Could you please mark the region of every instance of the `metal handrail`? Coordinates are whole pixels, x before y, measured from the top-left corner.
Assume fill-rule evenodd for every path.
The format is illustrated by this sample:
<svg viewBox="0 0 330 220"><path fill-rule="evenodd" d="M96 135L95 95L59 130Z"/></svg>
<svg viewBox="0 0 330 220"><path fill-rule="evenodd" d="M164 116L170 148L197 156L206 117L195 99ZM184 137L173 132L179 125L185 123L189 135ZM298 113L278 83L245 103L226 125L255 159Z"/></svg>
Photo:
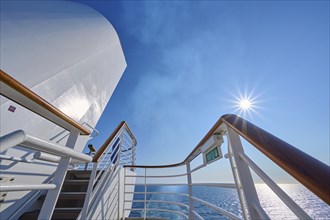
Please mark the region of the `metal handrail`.
<svg viewBox="0 0 330 220"><path fill-rule="evenodd" d="M37 114L62 127L67 130L77 130L83 135L90 135L90 131L84 127L54 106L35 93L31 90L9 75L0 69L0 79L1 87L0 94Z"/></svg>
<svg viewBox="0 0 330 220"><path fill-rule="evenodd" d="M227 211L217 206L206 201L202 199L197 198L192 196L191 199L193 199L193 200L205 205L221 214L226 216L230 218L231 219L239 220L240 218L234 214Z"/></svg>
<svg viewBox="0 0 330 220"><path fill-rule="evenodd" d="M85 199L82 211L80 215L79 219L88 219L91 214L90 210L94 210L95 207L103 194L107 188L107 183L112 182L113 178L116 176L119 171L122 160L122 156L124 156L124 163L129 163L134 164L135 156L135 147L137 142L133 134L128 126L125 121L122 121L110 135L94 155L92 162L92 172L90 177ZM126 144L123 140L126 133L127 133L131 140L131 144L129 147L128 141ZM85 170L89 168L88 163L85 167Z"/></svg>
<svg viewBox="0 0 330 220"><path fill-rule="evenodd" d="M222 124L225 124L234 130L270 159L278 165L326 203L330 205L330 167L296 148L246 120L239 117L239 116L232 114L228 114L222 116L187 157L183 162L166 165L124 165L124 167L139 168L165 168L181 166L190 161L201 153L200 149Z"/></svg>
<svg viewBox="0 0 330 220"><path fill-rule="evenodd" d="M330 205L330 167L316 159L278 138L253 124L235 115L225 115L220 118L227 125L233 129L239 134L270 159L278 165L320 198L328 204Z"/></svg>
<svg viewBox="0 0 330 220"><path fill-rule="evenodd" d="M202 199L197 198L192 196L191 198L196 201L207 206L217 212L230 218L231 219L236 219L236 220L240 219L239 217L234 214L227 211ZM185 207L189 208L189 206L183 203L179 202L175 202L164 200L155 200L151 199L149 200L126 200L123 202L133 202L140 203L144 202L155 203L164 203L181 205ZM150 195L159 194L167 194L184 196L189 197L189 194L170 192L132 192L134 194L152 194ZM131 208L127 208L124 210L137 210L137 209ZM147 207L146 211L152 211L152 209L148 208ZM161 185L172 185L170 184L158 184ZM152 185L156 185L154 184L147 184L148 186ZM145 185L143 184L135 184L138 185ZM179 184L173 184L176 185L181 185ZM140 210L145 210L143 209L138 209ZM131 192L126 192L126 193L130 193ZM169 210L167 211L171 211L173 210ZM204 185L205 184L202 184L200 185ZM210 187L212 184L209 185ZM188 184L183 184L186 185Z"/></svg>
<svg viewBox="0 0 330 220"><path fill-rule="evenodd" d="M186 219L189 219L188 216L181 212L172 210L165 209L151 208L152 209L148 209L148 211L157 211L171 213L177 214L182 216ZM125 210L140 211L144 211L144 209L140 208L134 208L132 209L123 209Z"/></svg>
<svg viewBox="0 0 330 220"><path fill-rule="evenodd" d="M98 150L93 157L93 161L91 162L98 162L99 158L101 157L108 147L111 142L115 137L120 130L122 129L126 129L126 130L130 135L132 139L135 142L132 144L136 145L137 143L137 142L132 132L125 121L122 121L110 135Z"/></svg>
<svg viewBox="0 0 330 220"><path fill-rule="evenodd" d="M187 208L189 208L189 206L183 203L179 202L172 201L162 200L155 200L149 199L151 200L124 200L124 202L131 202L140 203L144 202L155 203L160 203L173 204L181 206ZM128 211L128 208L127 209Z"/></svg>
<svg viewBox="0 0 330 220"><path fill-rule="evenodd" d="M70 158L85 162L89 162L93 159L89 155L76 151L68 147L57 144L31 135L21 130L19 130L0 137L1 148L1 152L2 152L12 147L19 145L27 148L32 149L43 152L66 158Z"/></svg>

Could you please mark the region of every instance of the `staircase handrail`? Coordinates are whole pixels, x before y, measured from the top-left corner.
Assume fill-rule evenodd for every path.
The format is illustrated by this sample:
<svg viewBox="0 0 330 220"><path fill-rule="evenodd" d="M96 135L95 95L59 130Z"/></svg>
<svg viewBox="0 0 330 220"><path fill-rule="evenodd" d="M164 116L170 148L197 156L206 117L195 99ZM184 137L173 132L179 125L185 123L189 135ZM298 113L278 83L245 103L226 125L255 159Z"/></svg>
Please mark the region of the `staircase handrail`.
<svg viewBox="0 0 330 220"><path fill-rule="evenodd" d="M190 161L201 153L201 148L222 124L225 124L233 129L241 136L266 156L274 162L307 188L325 202L330 205L330 167L327 165L298 149L248 121L234 114L227 114L220 117L214 125L199 143L187 157L183 162L166 165L124 165L124 167L139 168L167 168L181 166Z"/></svg>
<svg viewBox="0 0 330 220"><path fill-rule="evenodd" d="M118 132L122 129L126 129L126 130L129 134L133 141L135 146L137 145L137 143L136 139L133 134L129 127L125 121L121 121L123 122L120 122L113 132L112 132L106 140L97 151L94 155L93 157L93 161L91 162L97 162L104 153L113 139L114 139Z"/></svg>
<svg viewBox="0 0 330 220"><path fill-rule="evenodd" d="M73 119L64 113L41 97L12 77L0 69L0 83L1 87L0 94L22 106L50 121L69 131L74 130L79 131L81 135L89 135L92 133Z"/></svg>
<svg viewBox="0 0 330 220"><path fill-rule="evenodd" d="M8 134L0 137L1 151L2 152L10 148L18 145L27 148L35 150L38 152L44 152L61 157L76 159L76 160L84 162L90 162L93 158L81 152L76 151L70 148L38 137L33 136L22 130L18 130Z"/></svg>
<svg viewBox="0 0 330 220"><path fill-rule="evenodd" d="M109 136L93 156L91 165L92 165L91 175L90 178L83 207L78 219L88 219L90 214L91 207L97 206L99 199L104 193L107 189L106 185L112 179L116 176L120 169L121 161L121 156L124 156L129 159L128 163L135 164L135 147L137 143L136 139L125 121L122 121ZM129 143L124 141L124 136L127 135L131 139ZM89 165L86 165L84 169L88 169ZM130 146L125 146L128 144Z"/></svg>

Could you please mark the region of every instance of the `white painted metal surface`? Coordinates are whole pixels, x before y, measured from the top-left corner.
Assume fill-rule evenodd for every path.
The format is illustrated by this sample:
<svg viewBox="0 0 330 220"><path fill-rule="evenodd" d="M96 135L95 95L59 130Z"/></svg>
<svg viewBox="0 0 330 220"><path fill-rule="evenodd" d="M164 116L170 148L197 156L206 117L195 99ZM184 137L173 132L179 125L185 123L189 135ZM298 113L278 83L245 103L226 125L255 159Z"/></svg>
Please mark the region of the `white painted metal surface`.
<svg viewBox="0 0 330 220"><path fill-rule="evenodd" d="M87 212L89 208L91 197L92 199L92 193L94 185L96 180L95 179L97 171L97 167L98 165L97 163L93 163L91 175L90 177L88 186L85 199L84 202L82 210L80 214L79 219L86 219L87 217Z"/></svg>
<svg viewBox="0 0 330 220"><path fill-rule="evenodd" d="M241 217L229 211L219 207L219 204L213 204L200 198L193 196L193 186L222 187L236 188L241 205L242 215L244 219L269 219L268 215L260 204L255 186L254 181L250 172L250 167L292 211L300 219L311 219L308 215L271 179L250 159L245 155L239 134L234 130L222 123L218 128L213 129L214 133L218 134L222 131L222 135L227 133L228 151L225 158L230 160L231 168L233 173L234 183L194 183L191 173L202 170L209 165L204 163L203 158L200 165L196 164L194 169L189 168L193 160L198 157L202 157L202 150L196 148L189 158L182 163L162 166L126 166L126 169L134 168L142 170L141 174L134 177L140 178L139 186L144 186L144 191L139 190L135 192L126 191L125 194L138 195L141 199L144 194L144 199L134 200L127 200L124 202L137 202L144 203L144 208L128 208L127 211L139 211L142 218L152 218L161 216L155 211L174 213L182 217L187 216L188 219L208 219L203 213L199 213L202 207L209 208L230 219L240 219ZM173 212L169 205L168 199L173 200L174 197L178 197L177 200L179 204L174 204L176 205L189 207L186 210L180 209L179 213ZM185 186L188 193L170 192L165 191L167 186ZM186 172L177 174L174 170L170 171L176 174L168 175L168 172L162 172L162 170L171 169L181 170L182 165L186 167ZM150 186L163 186L160 191L146 191ZM176 178L187 175L185 183L177 182ZM166 209L157 208L153 208L152 203L163 204ZM146 170L151 171L157 175L147 174ZM156 198L152 199L154 195L163 195ZM131 177L127 173L125 177ZM186 197L181 201L181 197ZM171 197L164 196L169 194ZM218 171L221 172L221 166ZM130 185L128 182L124 185ZM154 182L155 179L159 181Z"/></svg>
<svg viewBox="0 0 330 220"><path fill-rule="evenodd" d="M126 66L125 60L117 34L111 25L104 17L94 10L82 4L68 1L27 1L23 3L19 1L1 1L1 32L0 67L9 74L65 113L81 123L86 122L94 128ZM19 129L26 130L34 134L66 144L67 134L59 134L64 130L48 122L45 122L39 117L9 101L1 96L1 135L6 134ZM7 110L10 106L16 107L15 113ZM80 143L78 151L85 145Z"/></svg>
<svg viewBox="0 0 330 220"><path fill-rule="evenodd" d="M63 157L67 157L74 158L74 159L86 162L90 162L92 159L90 156L80 152L78 152L72 149L67 146L62 146L46 140L44 140L40 138L32 136L21 130L19 130L4 136L0 138L1 148L2 146L1 151L5 151L10 148L19 145L27 148L31 148L35 150L46 152L51 154ZM77 133L76 138L78 137L78 132L74 132Z"/></svg>
<svg viewBox="0 0 330 220"><path fill-rule="evenodd" d="M130 186L127 188L134 188L135 178L135 173L130 170L128 175L132 176L129 180L125 179L124 171L121 167L123 164L134 165L136 141L134 136L130 131L126 123L123 123L120 128L114 136L111 135L112 139L106 142L105 148L101 148L101 152L100 157L94 156L93 162L90 164L81 164L79 167L86 170L91 170L91 174L83 207L78 219L119 219L123 216L129 216L123 211L129 203L124 204L124 200L132 199L134 195L125 195L124 199L125 180ZM124 156L125 160L121 160ZM125 137L126 141L123 141Z"/></svg>
<svg viewBox="0 0 330 220"><path fill-rule="evenodd" d="M68 1L1 1L0 68L8 73L49 102L74 119L97 133L94 128L114 90L126 66L125 60L117 34L109 22L95 11L83 5ZM14 214L24 212L20 207L28 201L36 200L36 196L20 190L32 190L47 189L48 193L38 219L50 219L59 195L71 158L87 162L91 161L91 157L80 153L89 137L81 137L74 131L69 132L9 100L1 96L0 102L1 106L1 152L2 164L1 176L15 176L13 184L2 184L0 190L9 191L6 202L0 206L1 218L7 219L19 217ZM121 149L117 152L109 147L99 162L93 164L93 170L82 214L80 219L118 219L128 216L133 200L133 194L144 194L144 207L136 210L143 211L143 217L147 217L147 211L171 212L188 219L196 218L203 219L201 215L194 210L194 203L200 203L232 219L238 219L237 216L210 203L193 196L193 186L233 187L233 184L211 183L193 183L191 174L207 166L205 162L191 170L189 162L215 144L222 144L214 139L210 139L192 154L186 164L186 173L160 176L148 175L144 167L144 175L137 176L130 167L122 169L120 165L125 164L135 165L135 139L127 140L131 134L119 133L111 142ZM245 155L238 135L234 130L223 126L216 129L213 135L218 135L227 130L228 145L228 157L231 163L235 184L241 201L244 219L262 218L269 219L259 202L249 168L250 167L256 172L299 218L306 219L310 217L294 203L270 178ZM155 184L147 184L147 178L186 177L189 194L166 192L148 192L147 187ZM189 207L188 213L158 208L147 208L147 195L156 195L158 194L182 196L189 198L188 205L182 203L164 201L166 203ZM144 192L134 192L135 178L143 178ZM30 163L34 154L36 158L48 160L53 163L46 162ZM41 155L40 151L60 156L59 160L53 156ZM55 171L54 180L50 184L48 181ZM16 92L1 86L9 93ZM13 132L17 130L27 131L33 135L27 135L24 131ZM183 185L173 183L157 185ZM100 180L95 188L95 179ZM161 199L152 202L161 203ZM40 108L32 104L32 108ZM117 138L121 140L116 145Z"/></svg>
<svg viewBox="0 0 330 220"><path fill-rule="evenodd" d="M39 190L51 190L56 189L56 185L54 184L43 184L29 185L23 184L7 185L1 184L0 186L0 190L1 192L18 191L22 191Z"/></svg>
<svg viewBox="0 0 330 220"><path fill-rule="evenodd" d="M42 208L38 217L38 220L49 219L51 219L58 198L66 175L67 171L71 158L69 157L62 157L57 167L57 169L54 174L54 177L52 183L53 183L57 186L56 190L48 191L44 202L42 206ZM71 132L66 145L67 149L74 148L76 142L80 132L74 131L72 132ZM91 162L92 157L88 156Z"/></svg>
<svg viewBox="0 0 330 220"><path fill-rule="evenodd" d="M227 126L228 145L228 149L230 157L229 158L231 163L233 174L239 193L241 205L245 219L262 219L269 218L265 212L260 215L254 208L254 204L260 204L251 174L249 168L242 160L239 156L240 154L244 153L242 145L238 134L234 130Z"/></svg>
<svg viewBox="0 0 330 220"><path fill-rule="evenodd" d="M186 165L187 177L188 188L189 198L189 219L193 219L193 215L194 203L192 197L193 193L192 188L192 179L191 172L190 163L189 161Z"/></svg>
<svg viewBox="0 0 330 220"><path fill-rule="evenodd" d="M19 162L32 163L33 161L34 160L23 159L25 158L14 157L6 155L0 155L0 160L6 160Z"/></svg>
<svg viewBox="0 0 330 220"><path fill-rule="evenodd" d="M275 193L287 206L299 219L310 219L310 218L307 213L300 208L280 187L263 171L249 158L245 154L241 154L240 156L249 166Z"/></svg>
<svg viewBox="0 0 330 220"><path fill-rule="evenodd" d="M57 163L60 161L60 157L49 154L48 154L41 152L37 152L33 154L34 161L35 160L41 160Z"/></svg>
<svg viewBox="0 0 330 220"><path fill-rule="evenodd" d="M1 6L0 57L0 68L24 85L29 88L47 101L89 129L94 128L126 67L126 63L118 37L113 27L104 17L94 10L82 4L68 1L0 1ZM53 143L64 146L68 140L69 132L51 122L46 120L30 111L1 96L0 101L1 106L0 117L0 137L17 130L24 130L49 142L48 147ZM24 183L32 185L41 184L56 170L57 164L39 160L34 163L22 163L12 160L2 160L1 176L8 176L15 175L14 183ZM21 206L28 200L28 192L9 192L6 197L7 202L0 206L1 217L7 219ZM34 150L16 146L5 150L1 145L1 155L7 158L20 158L27 161L33 160ZM89 137L79 136L73 149L80 153Z"/></svg>

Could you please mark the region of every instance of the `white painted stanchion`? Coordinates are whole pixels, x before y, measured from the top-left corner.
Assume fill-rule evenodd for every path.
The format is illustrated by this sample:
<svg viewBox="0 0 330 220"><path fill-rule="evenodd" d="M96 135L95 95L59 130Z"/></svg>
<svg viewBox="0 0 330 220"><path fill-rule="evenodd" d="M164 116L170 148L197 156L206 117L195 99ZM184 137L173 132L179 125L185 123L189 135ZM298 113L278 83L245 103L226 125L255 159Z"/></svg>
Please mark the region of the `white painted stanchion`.
<svg viewBox="0 0 330 220"><path fill-rule="evenodd" d="M244 217L246 219L269 219L268 215L263 211L255 210L254 204L260 204L256 191L252 177L248 165L238 156L244 153L242 145L238 134L234 130L227 126L228 148L229 154L229 158L231 163L233 175L238 189L238 192Z"/></svg>
<svg viewBox="0 0 330 220"><path fill-rule="evenodd" d="M70 161L70 158L61 158L61 159L55 172L53 183L57 186L57 190L48 191L44 202L42 208L38 217L38 220L52 219L51 218L58 198L61 190ZM71 131L66 145L69 148L74 148L77 139L79 135L79 132L75 131Z"/></svg>

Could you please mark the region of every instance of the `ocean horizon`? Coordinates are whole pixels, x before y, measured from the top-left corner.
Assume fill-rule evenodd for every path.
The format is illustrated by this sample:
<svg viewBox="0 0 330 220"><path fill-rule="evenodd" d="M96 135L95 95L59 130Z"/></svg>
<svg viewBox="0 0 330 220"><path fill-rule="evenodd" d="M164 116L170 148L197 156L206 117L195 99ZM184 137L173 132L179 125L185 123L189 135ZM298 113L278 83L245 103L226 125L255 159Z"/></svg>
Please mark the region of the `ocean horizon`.
<svg viewBox="0 0 330 220"><path fill-rule="evenodd" d="M289 183L279 185L312 219L319 219L323 220L330 219L330 206L329 206L303 186L299 184ZM205 186L193 186L193 196L211 203L225 210L230 212L243 219L242 211L240 206L239 199L236 189L230 188L211 187ZM298 219L284 203L271 191L266 184L256 184L256 188L261 205L271 219L283 219L285 220ZM164 200L172 202L179 202L189 205L188 197L170 194L147 194L147 207L151 209L169 209L175 211L181 212L188 215L188 208L184 206L176 204L162 204L154 201ZM203 218L209 220L224 219L228 219L228 218L200 203L194 201L194 208ZM147 186L147 192L161 192L184 193L188 193L188 190L186 186ZM185 219L181 215L167 212L151 211L147 211L147 217L156 217L168 219ZM144 212L142 211L131 211L130 217L144 217ZM143 202L133 202L132 208L143 208ZM134 194L134 200L144 200L144 195L140 194ZM144 186L135 186L135 192L144 192Z"/></svg>

